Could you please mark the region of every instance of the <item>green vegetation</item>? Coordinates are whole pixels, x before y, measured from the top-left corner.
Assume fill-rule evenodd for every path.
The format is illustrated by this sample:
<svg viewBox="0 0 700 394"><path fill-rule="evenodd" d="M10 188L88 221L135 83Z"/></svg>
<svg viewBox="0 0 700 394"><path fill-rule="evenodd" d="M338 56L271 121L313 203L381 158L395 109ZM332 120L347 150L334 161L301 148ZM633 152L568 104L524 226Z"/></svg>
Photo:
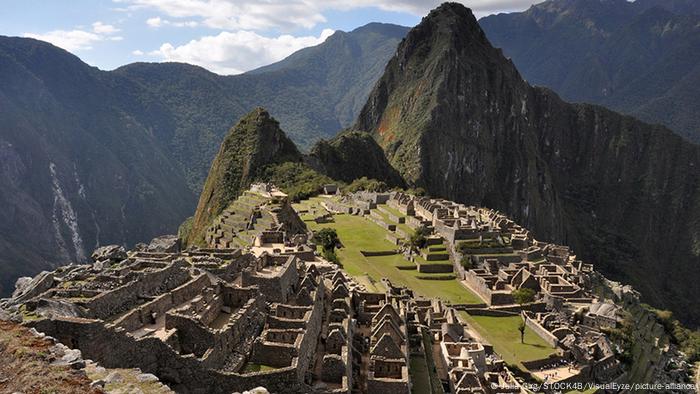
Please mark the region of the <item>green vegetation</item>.
<svg viewBox="0 0 700 394"><path fill-rule="evenodd" d="M339 183L324 175L320 174L303 163L297 162L287 162L280 164L267 167L263 172L261 179L272 183L288 194L290 200L295 202L315 196L321 192L324 185L331 183L337 184Z"/></svg>
<svg viewBox="0 0 700 394"><path fill-rule="evenodd" d="M195 244L203 244L205 230L220 213L244 191L252 182L260 177L267 166L289 162L301 162L301 155L294 144L286 136L279 127L279 123L265 110L261 108L257 108L241 119L229 132L212 163L207 179L204 185L194 217L188 241Z"/></svg>
<svg viewBox="0 0 700 394"><path fill-rule="evenodd" d="M412 393L418 394L431 393L430 376L424 355L414 355L412 354L410 358L409 371L412 384Z"/></svg>
<svg viewBox="0 0 700 394"><path fill-rule="evenodd" d="M555 353L555 350L534 332L529 327L525 327L523 335L523 342L521 342L519 327L522 322L522 318L518 315L510 317L472 316L460 310L459 314L464 320L478 331L483 338L494 346L494 350L509 364L517 365L524 369L521 363L523 361L530 361L545 358Z"/></svg>
<svg viewBox="0 0 700 394"><path fill-rule="evenodd" d="M692 330L685 327L674 317L671 311L665 310L660 310L647 306L645 307L655 313L658 321L664 326L665 330L671 337L672 341L678 345L683 352L687 355L690 362L695 362L700 361L700 330Z"/></svg>
<svg viewBox="0 0 700 394"><path fill-rule="evenodd" d="M250 363L246 363L243 369L242 368L242 373L261 372L271 371L277 369L277 368L268 365L262 364Z"/></svg>
<svg viewBox="0 0 700 394"><path fill-rule="evenodd" d="M192 229L192 225L194 218L193 216L190 216L179 226L178 231L178 237L182 245L189 245L189 239Z"/></svg>
<svg viewBox="0 0 700 394"><path fill-rule="evenodd" d="M409 239L409 243L414 250L423 249L426 245L427 241L426 236L430 233L425 226L421 226L413 231Z"/></svg>
<svg viewBox="0 0 700 394"><path fill-rule="evenodd" d="M561 6L551 7L541 4L526 12L491 16L481 20L480 24L495 47L500 47L509 55L525 79L551 89L567 101L594 103L629 114L654 124L664 124L696 142L700 142L700 117L697 110L697 91L687 87L700 85L700 78L693 68L683 65L700 63L700 53L696 39L697 18L688 16L700 14L697 1L655 1L656 12L650 12L644 2L616 2L583 2L579 3L561 2ZM664 43L652 56L643 43L653 43L662 34L653 29L663 25L674 26L674 36L665 38ZM632 144L633 138L620 139L617 144ZM552 21L535 29L531 27L543 20ZM636 70L640 70L652 77L639 78ZM599 39L590 40L591 34L600 34ZM683 53L683 60L673 54ZM657 59L668 59L660 65ZM638 18L628 18L632 15L643 16Z"/></svg>
<svg viewBox="0 0 700 394"><path fill-rule="evenodd" d="M522 288L516 290L512 292L512 294L516 302L521 305L533 302L536 294L534 290L527 288Z"/></svg>
<svg viewBox="0 0 700 394"><path fill-rule="evenodd" d="M318 231L314 233L313 240L322 247L324 251L333 251L338 244L339 240L336 230L332 228L323 228Z"/></svg>
<svg viewBox="0 0 700 394"><path fill-rule="evenodd" d="M622 322L615 328L604 328L602 331L607 334L612 341L619 347L615 349L617 358L622 362L630 366L633 362L632 353L635 339L634 338L635 324L631 314L626 311Z"/></svg>
<svg viewBox="0 0 700 394"><path fill-rule="evenodd" d="M382 192L387 191L388 187L385 182L374 179L369 179L366 177L362 177L355 180L346 187L344 191L351 193L359 191Z"/></svg>
<svg viewBox="0 0 700 394"><path fill-rule="evenodd" d="M470 256L468 255L462 255L461 260L460 258L460 263L465 270L468 270L473 268L473 263Z"/></svg>
<svg viewBox="0 0 700 394"><path fill-rule="evenodd" d="M441 381L438 375L436 367L436 362L434 358L433 349L433 342L429 332L425 332L428 330L420 329L421 333L422 341L425 353L425 360L427 364L427 368L429 376L429 381L431 389L433 394L440 394L444 393ZM430 391L425 391L423 392L427 393Z"/></svg>
<svg viewBox="0 0 700 394"><path fill-rule="evenodd" d="M332 228L323 228L318 231L314 233L313 239L316 243L320 245L322 249L322 253L323 257L329 261L340 264L340 262L335 251L335 249L339 242L339 239L336 230Z"/></svg>
<svg viewBox="0 0 700 394"><path fill-rule="evenodd" d="M43 317L36 313L27 309L26 305L22 304L24 305L20 305L19 310L20 313L24 322L32 321L41 319Z"/></svg>
<svg viewBox="0 0 700 394"><path fill-rule="evenodd" d="M334 179L340 180L351 184L350 191L365 190L386 190L388 186L404 186L401 178L388 162L383 151L369 133L355 131L347 131L339 134L330 140L321 140L313 148L309 154L315 164L315 168L320 166L320 171Z"/></svg>

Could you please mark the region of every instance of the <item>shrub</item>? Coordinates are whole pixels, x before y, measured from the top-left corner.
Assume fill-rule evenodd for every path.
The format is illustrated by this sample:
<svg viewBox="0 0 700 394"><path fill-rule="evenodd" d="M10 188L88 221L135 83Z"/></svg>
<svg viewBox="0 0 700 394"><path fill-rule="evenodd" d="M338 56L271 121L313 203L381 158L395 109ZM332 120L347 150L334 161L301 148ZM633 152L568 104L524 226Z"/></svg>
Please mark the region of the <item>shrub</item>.
<svg viewBox="0 0 700 394"><path fill-rule="evenodd" d="M409 243L413 249L420 249L425 247L427 243L426 237L431 232L424 226L420 226L419 228L415 229L414 233L409 237Z"/></svg>
<svg viewBox="0 0 700 394"><path fill-rule="evenodd" d="M516 302L521 305L532 302L534 301L535 291L531 289L527 288L523 288L515 290L512 294Z"/></svg>
<svg viewBox="0 0 700 394"><path fill-rule="evenodd" d="M320 174L303 163L295 162L287 162L282 164L266 167L260 180L271 182L288 194L290 200L295 202L312 197L319 194L325 184L334 183L339 183L324 175Z"/></svg>
<svg viewBox="0 0 700 394"><path fill-rule="evenodd" d="M473 268L473 263L469 255L463 255L460 261L460 262L462 266L465 270L469 270L469 269Z"/></svg>
<svg viewBox="0 0 700 394"><path fill-rule="evenodd" d="M322 255L325 259L338 265L341 265L339 260L334 250L323 250Z"/></svg>
<svg viewBox="0 0 700 394"><path fill-rule="evenodd" d="M356 179L349 185L344 189L350 193L359 191L382 192L387 191L388 187L385 182L374 179L369 179L366 177L361 177L363 178Z"/></svg>

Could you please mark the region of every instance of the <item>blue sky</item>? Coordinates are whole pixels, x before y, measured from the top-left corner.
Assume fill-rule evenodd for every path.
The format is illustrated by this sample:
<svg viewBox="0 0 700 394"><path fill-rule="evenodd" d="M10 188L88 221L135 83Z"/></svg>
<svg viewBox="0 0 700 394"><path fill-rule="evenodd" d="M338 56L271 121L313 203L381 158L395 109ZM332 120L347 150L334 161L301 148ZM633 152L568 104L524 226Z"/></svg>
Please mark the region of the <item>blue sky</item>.
<svg viewBox="0 0 700 394"><path fill-rule="evenodd" d="M221 74L236 74L277 61L304 47L319 44L335 30L348 31L371 22L382 22L413 26L440 1L408 0L359 0L353 1L329 0L45 0L2 0L2 11L0 15L0 35L32 37L50 42L75 54L89 64L108 70L136 61L181 61L199 65ZM478 18L491 13L524 10L537 0L472 0L462 2L473 9Z"/></svg>

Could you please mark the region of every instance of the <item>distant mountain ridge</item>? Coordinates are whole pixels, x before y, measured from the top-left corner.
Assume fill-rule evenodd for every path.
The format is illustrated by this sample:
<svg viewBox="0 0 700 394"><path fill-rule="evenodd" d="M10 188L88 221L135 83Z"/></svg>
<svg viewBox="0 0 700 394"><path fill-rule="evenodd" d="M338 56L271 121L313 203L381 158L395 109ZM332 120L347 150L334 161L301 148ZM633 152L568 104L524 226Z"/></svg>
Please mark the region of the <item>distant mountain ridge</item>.
<svg viewBox="0 0 700 394"><path fill-rule="evenodd" d="M493 47L469 10L460 4L446 3L431 12L403 40L362 110L353 129L371 133L410 187L422 187L432 196L499 209L532 230L538 238L568 245L613 278L632 284L653 305L671 310L686 322L697 327L700 317L695 301L700 295L700 283L686 279L700 276L700 148L663 127L650 125L595 105L566 103L549 89L531 87L501 50Z"/></svg>
<svg viewBox="0 0 700 394"><path fill-rule="evenodd" d="M511 58L522 74L531 84L549 87L568 101L595 103L632 115L644 121L663 124L694 142L700 142L700 90L696 88L700 83L700 2L693 0L638 0L631 2L624 0L549 0L533 6L524 12L494 15L482 18L479 22L493 45L503 49L505 55Z"/></svg>
<svg viewBox="0 0 700 394"><path fill-rule="evenodd" d="M259 105L265 105L289 132L291 138L306 148L322 137L329 138L352 121L385 64L408 29L395 25L371 24L351 32L337 32L319 46L303 50L271 67L236 76L219 76L199 67L178 63L132 64L107 73L87 65L75 56L48 43L26 38L0 37L0 204L0 296L11 293L16 277L70 262L84 260L97 244L134 244L162 234L175 232L182 221L194 211L197 196L220 144L235 120Z"/></svg>

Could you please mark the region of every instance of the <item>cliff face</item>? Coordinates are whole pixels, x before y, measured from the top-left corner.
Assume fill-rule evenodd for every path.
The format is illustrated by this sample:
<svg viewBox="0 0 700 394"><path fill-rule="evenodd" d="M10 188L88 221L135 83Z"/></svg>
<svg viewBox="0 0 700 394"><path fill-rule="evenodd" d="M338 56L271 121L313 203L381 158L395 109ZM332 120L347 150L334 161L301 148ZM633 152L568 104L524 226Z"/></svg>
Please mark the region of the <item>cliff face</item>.
<svg viewBox="0 0 700 394"><path fill-rule="evenodd" d="M95 246L107 244L134 244L174 230L193 207L196 199L184 181L184 174L169 156L149 123L135 113L120 93L136 88L133 83L118 76L109 75L87 65L71 54L43 42L27 39L11 39L0 37L0 207L0 298L12 292L17 277L31 275L70 261L86 262ZM162 116L164 108L154 103L139 108L155 118Z"/></svg>
<svg viewBox="0 0 700 394"><path fill-rule="evenodd" d="M382 149L369 134L361 132L347 131L328 141L322 140L314 146L306 160L312 168L334 179L350 183L354 180L363 177L381 180L392 186L401 186L403 181L398 173L389 163Z"/></svg>
<svg viewBox="0 0 700 394"><path fill-rule="evenodd" d="M244 117L229 131L213 161L196 210L192 225L192 229L188 238L194 242L201 240L205 229L215 217L246 189L256 178L260 177L267 166L287 162L299 162L303 158L294 144L279 127L279 123L270 116L268 112L261 108L257 108Z"/></svg>
<svg viewBox="0 0 700 394"><path fill-rule="evenodd" d="M652 304L672 310L691 325L700 322L700 313L693 305L700 293L700 285L686 280L700 275L700 149L661 127L652 126L596 106L567 104L549 90L530 87L521 77L513 64L489 43L470 11L462 5L447 3L434 10L406 36L375 87L354 128L370 132L385 151L390 162L412 186L422 186L432 195L502 210L533 231L541 238L570 245L611 277L632 283Z"/></svg>

